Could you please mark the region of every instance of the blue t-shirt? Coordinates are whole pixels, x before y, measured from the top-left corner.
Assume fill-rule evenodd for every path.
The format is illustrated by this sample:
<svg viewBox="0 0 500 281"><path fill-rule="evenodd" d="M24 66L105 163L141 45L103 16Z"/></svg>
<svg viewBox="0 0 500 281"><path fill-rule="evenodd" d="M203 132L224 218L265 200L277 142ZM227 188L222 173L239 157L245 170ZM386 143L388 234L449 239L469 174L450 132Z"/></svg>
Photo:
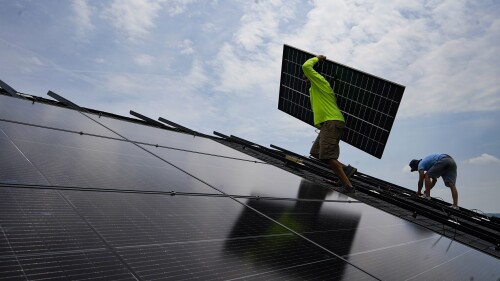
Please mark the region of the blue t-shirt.
<svg viewBox="0 0 500 281"><path fill-rule="evenodd" d="M438 161L443 157L446 155L444 154L431 154L420 161L418 168L419 172L421 170L427 171Z"/></svg>

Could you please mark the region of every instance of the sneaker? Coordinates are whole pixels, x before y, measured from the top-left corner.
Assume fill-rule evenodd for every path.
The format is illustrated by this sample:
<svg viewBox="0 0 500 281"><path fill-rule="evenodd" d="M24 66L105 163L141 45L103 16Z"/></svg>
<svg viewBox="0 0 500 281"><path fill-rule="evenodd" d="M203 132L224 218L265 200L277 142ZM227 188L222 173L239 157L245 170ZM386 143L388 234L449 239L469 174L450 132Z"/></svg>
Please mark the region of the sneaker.
<svg viewBox="0 0 500 281"><path fill-rule="evenodd" d="M344 194L349 195L355 195L356 193L356 189L353 187L348 188L344 186L343 186L341 187L337 190L337 191Z"/></svg>
<svg viewBox="0 0 500 281"><path fill-rule="evenodd" d="M459 210L459 207L458 206L454 206L452 205L447 207L457 210Z"/></svg>
<svg viewBox="0 0 500 281"><path fill-rule="evenodd" d="M344 172L349 180L357 171L358 170L350 165L343 167Z"/></svg>

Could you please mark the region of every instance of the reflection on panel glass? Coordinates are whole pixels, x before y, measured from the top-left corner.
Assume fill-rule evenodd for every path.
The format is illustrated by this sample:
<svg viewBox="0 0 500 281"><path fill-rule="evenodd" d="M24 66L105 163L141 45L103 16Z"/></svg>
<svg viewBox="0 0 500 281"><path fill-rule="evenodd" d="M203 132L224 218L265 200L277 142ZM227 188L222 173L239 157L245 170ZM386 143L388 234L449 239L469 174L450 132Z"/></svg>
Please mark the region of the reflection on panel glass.
<svg viewBox="0 0 500 281"><path fill-rule="evenodd" d="M0 256L21 255L50 252L84 250L94 250L103 248L104 244L63 198L59 192L51 190L46 190L0 187L0 225L3 233L0 237L2 248L0 252Z"/></svg>
<svg viewBox="0 0 500 281"><path fill-rule="evenodd" d="M35 166L51 185L66 186L143 190L192 192L209 193L218 193L217 191L188 175L144 151L132 144L125 142L90 136L51 130L5 122L1 122L0 127L29 161Z"/></svg>
<svg viewBox="0 0 500 281"><path fill-rule="evenodd" d="M244 202L250 206L298 232L315 242L383 280L428 280L433 275L428 271L439 272L438 276L445 276L443 272L450 272L444 280L459 280L467 273L474 280L487 280L492 276L500 276L500 260L494 258L414 224L378 210L364 204L355 204L332 202L303 202L260 200L251 199Z"/></svg>
<svg viewBox="0 0 500 281"><path fill-rule="evenodd" d="M202 280L231 280L235 279L254 280L373 280L375 279L339 259L327 254L317 247L313 247L303 239L278 236L270 236L220 241L205 241L201 243L167 244L150 247L129 247L117 250L119 254L129 261L132 268L144 279L179 280L190 280L196 276L202 276Z"/></svg>
<svg viewBox="0 0 500 281"><path fill-rule="evenodd" d="M7 184L18 184L22 183L27 184L36 184L47 185L48 182L42 175L7 136L0 126L0 160L3 164L0 168L0 183Z"/></svg>
<svg viewBox="0 0 500 281"><path fill-rule="evenodd" d="M0 259L1 274L0 279L5 280L100 280L104 281L115 280L129 281L137 280L113 253L105 249L101 249L94 251L58 252L41 255L24 255Z"/></svg>
<svg viewBox="0 0 500 281"><path fill-rule="evenodd" d="M258 160L245 154L239 152L221 144L206 138L180 133L170 131L123 121L111 118L103 117L97 119L97 116L93 115L89 115L94 119L130 140L140 142L156 145L157 144L163 146L186 150L219 155L227 157L231 157L253 161L258 161ZM146 148L151 149L151 147L145 146Z"/></svg>
<svg viewBox="0 0 500 281"><path fill-rule="evenodd" d="M204 181L228 194L268 197L276 197L297 198L299 197L306 199L356 200L321 186L310 183L306 185L302 178L271 165L259 163L212 157L206 155L194 154L188 154L178 151L156 148L151 151L165 159L167 159L184 170L200 178L204 179ZM303 190L314 189L310 193ZM321 189L321 191L314 190Z"/></svg>
<svg viewBox="0 0 500 281"><path fill-rule="evenodd" d="M117 252L142 279L156 279L182 280L192 278L194 274L207 279L226 280L232 278L253 278L261 275L278 277L293 280L303 272L303 267L307 268L309 273L329 274L333 277L347 276L371 280L366 274L358 270L351 270L348 275L344 269L349 265L267 219L229 198L225 197L151 195L64 191L65 196L86 220ZM310 263L318 263L323 266L310 267Z"/></svg>
<svg viewBox="0 0 500 281"><path fill-rule="evenodd" d="M107 241L112 246L120 247L134 245L143 245L167 243L192 242L227 238L244 206L227 197L194 196L143 194L127 194L119 193L64 191L65 195L83 216ZM261 233L263 229L271 228L272 222L254 213L245 221L245 227L239 230L238 237L256 236ZM284 228L278 228L277 234L288 233Z"/></svg>
<svg viewBox="0 0 500 281"><path fill-rule="evenodd" d="M0 95L0 119L8 120L55 128L87 133L111 137L116 137L116 135L83 115L77 111L44 104L10 97Z"/></svg>

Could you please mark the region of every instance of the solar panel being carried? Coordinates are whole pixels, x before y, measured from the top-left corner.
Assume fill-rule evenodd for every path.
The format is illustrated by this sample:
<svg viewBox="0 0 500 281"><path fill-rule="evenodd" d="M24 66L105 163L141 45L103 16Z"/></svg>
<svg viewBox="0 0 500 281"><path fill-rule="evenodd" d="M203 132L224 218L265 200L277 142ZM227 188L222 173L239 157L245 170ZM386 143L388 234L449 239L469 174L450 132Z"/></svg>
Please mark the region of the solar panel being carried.
<svg viewBox="0 0 500 281"><path fill-rule="evenodd" d="M346 128L342 140L376 157L381 158L389 136L405 87L395 83L332 61L327 60L317 64L316 71L323 75L332 87L336 95L337 101L346 121ZM284 44L278 108L308 124L313 125L313 114L310 103L308 86L304 80L301 67L303 63L314 55Z"/></svg>

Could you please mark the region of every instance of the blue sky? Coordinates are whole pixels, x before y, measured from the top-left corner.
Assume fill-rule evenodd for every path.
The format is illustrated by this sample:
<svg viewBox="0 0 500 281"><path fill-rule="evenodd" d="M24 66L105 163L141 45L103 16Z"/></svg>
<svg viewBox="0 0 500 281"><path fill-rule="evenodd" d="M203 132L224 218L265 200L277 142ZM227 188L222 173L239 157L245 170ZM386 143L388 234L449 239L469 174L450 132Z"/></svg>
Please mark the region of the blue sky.
<svg viewBox="0 0 500 281"><path fill-rule="evenodd" d="M214 131L238 136L264 145L275 144L306 156L317 133L314 129L277 109L282 49L287 44L309 52L326 55L330 59L406 86L405 93L382 159L377 159L347 144L342 144L340 160L356 166L361 172L416 190L417 174L409 172L408 163L412 158L422 158L431 153L440 152L452 155L458 164L459 205L471 209L500 213L500 82L500 1L295 1L291 0L219 1L176 0L56 1L11 1L2 1L0 13L0 78L20 92L46 97L47 90L51 90L80 105L127 116L130 109L156 119L160 116L198 131L210 134ZM431 194L451 203L451 192L440 181Z"/></svg>

